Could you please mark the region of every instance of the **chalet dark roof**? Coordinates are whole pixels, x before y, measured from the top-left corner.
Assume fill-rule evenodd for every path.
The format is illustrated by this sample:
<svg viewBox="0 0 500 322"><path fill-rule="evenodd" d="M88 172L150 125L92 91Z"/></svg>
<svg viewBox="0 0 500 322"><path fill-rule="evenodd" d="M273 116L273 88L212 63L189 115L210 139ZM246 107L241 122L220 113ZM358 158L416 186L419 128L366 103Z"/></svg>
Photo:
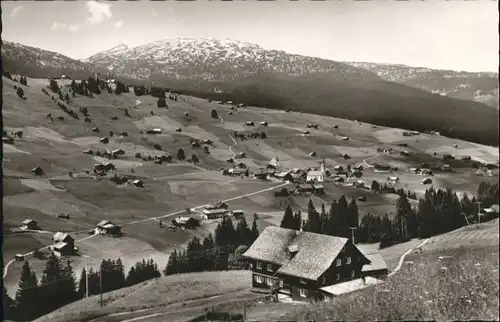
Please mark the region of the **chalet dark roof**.
<svg viewBox="0 0 500 322"><path fill-rule="evenodd" d="M58 241L58 242L66 240L69 236L72 240L72 238L69 234L61 232L56 232L53 237L54 241Z"/></svg>
<svg viewBox="0 0 500 322"><path fill-rule="evenodd" d="M367 264L362 267L362 272L366 272L382 270L387 270L388 268L387 264L386 263L380 254L369 254L364 256L367 258L372 262L369 264Z"/></svg>
<svg viewBox="0 0 500 322"><path fill-rule="evenodd" d="M60 250L68 246L68 244L64 242L60 242L58 243L53 246L54 249L59 250Z"/></svg>
<svg viewBox="0 0 500 322"><path fill-rule="evenodd" d="M343 238L307 232L302 232L274 226L267 226L243 256L257 260L274 263L282 266L277 273L313 280L317 280L332 264L348 240L347 238ZM288 251L289 246L296 246L298 249L297 253L291 260Z"/></svg>

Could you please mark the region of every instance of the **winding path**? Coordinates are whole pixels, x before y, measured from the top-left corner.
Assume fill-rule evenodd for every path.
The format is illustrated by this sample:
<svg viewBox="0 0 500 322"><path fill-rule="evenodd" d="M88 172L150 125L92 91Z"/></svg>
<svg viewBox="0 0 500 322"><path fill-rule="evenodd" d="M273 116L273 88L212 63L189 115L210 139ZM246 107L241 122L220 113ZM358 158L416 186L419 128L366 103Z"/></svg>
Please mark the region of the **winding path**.
<svg viewBox="0 0 500 322"><path fill-rule="evenodd" d="M415 247L410 249L403 254L400 259L396 268L388 275L389 277L393 275L398 272L401 268L403 263L406 256L410 253L416 248L418 248L417 249L421 247L429 241L429 239L425 239L422 243Z"/></svg>

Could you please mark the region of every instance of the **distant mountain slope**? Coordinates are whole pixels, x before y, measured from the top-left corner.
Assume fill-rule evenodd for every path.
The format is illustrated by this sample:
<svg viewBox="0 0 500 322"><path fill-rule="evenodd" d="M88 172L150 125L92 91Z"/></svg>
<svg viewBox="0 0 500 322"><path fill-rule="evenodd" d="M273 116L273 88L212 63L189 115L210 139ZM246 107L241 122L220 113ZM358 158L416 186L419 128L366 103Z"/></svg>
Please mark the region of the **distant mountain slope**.
<svg viewBox="0 0 500 322"><path fill-rule="evenodd" d="M188 79L222 81L232 80L262 72L284 73L291 76L295 76L318 72L333 72L344 77L361 77L377 78L374 74L363 69L337 62L316 58L290 54L283 51L273 50L266 50L257 45L229 39L221 40L210 38L179 38L159 41L132 48L121 45L111 49L92 56L85 60L97 66L109 69L120 75L141 79L147 79L152 76L179 79Z"/></svg>
<svg viewBox="0 0 500 322"><path fill-rule="evenodd" d="M19 69L24 66L29 66L33 72L23 72L29 76L37 76L36 71L47 70L50 55L56 57L54 67L60 70L94 71L144 82L175 89L198 96L225 99L273 109L293 109L325 115L354 119L389 126L419 130L435 130L445 135L485 144L498 145L498 110L476 102L454 99L402 84L384 80L374 72L344 63L286 53L282 51L264 49L257 45L230 40L217 40L212 38L188 39L183 38L155 42L130 49L123 44L94 55L83 61L77 61L61 55L35 48L7 43L7 50L2 49L2 56L9 59L7 66L15 66ZM413 80L408 75L394 80L409 82Z"/></svg>
<svg viewBox="0 0 500 322"><path fill-rule="evenodd" d="M33 77L38 77L42 78L64 74L71 75L75 77L86 77L95 72L101 72L105 73L106 69L101 69L96 66L68 57L58 53L34 47L22 45L22 44L2 40L2 46L1 51L3 67L4 71L16 74L22 74Z"/></svg>
<svg viewBox="0 0 500 322"><path fill-rule="evenodd" d="M389 64L382 64L359 62L347 62L353 66L363 68L373 72L385 80L399 83L422 89L434 93L444 96L461 99L477 101L498 109L498 73L484 72L479 73L445 70L438 70L421 67L412 67L403 65Z"/></svg>

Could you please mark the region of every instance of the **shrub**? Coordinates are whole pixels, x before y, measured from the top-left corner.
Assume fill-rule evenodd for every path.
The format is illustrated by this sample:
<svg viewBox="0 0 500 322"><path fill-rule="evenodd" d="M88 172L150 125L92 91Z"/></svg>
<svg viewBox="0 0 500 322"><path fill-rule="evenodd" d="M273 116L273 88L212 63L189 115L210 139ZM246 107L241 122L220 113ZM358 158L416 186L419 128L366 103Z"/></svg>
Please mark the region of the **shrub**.
<svg viewBox="0 0 500 322"><path fill-rule="evenodd" d="M20 98L24 98L24 90L20 87L18 87L16 91L16 93Z"/></svg>
<svg viewBox="0 0 500 322"><path fill-rule="evenodd" d="M212 109L211 113L211 117L214 118L218 118L218 114L216 110L214 109Z"/></svg>

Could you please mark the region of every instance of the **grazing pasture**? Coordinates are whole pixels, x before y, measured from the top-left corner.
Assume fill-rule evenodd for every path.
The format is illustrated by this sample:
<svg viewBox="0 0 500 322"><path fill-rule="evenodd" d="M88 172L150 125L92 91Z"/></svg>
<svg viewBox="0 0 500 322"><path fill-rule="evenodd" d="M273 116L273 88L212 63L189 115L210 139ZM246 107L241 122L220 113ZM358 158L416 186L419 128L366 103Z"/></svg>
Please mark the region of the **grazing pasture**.
<svg viewBox="0 0 500 322"><path fill-rule="evenodd" d="M328 210L329 203L343 195L349 198L365 197L366 201L357 201L360 214L393 214L397 196L376 194L369 190L324 181L325 195L274 197L279 182L257 180L252 177L253 172L277 157L280 163L278 170L319 167L318 161L325 159L327 169L332 170L335 165L364 165L362 178L368 187L372 180L385 181L390 174L373 172L373 162L392 164L400 168L393 173L401 178L396 187L421 193L428 187L421 184L422 176L408 173L408 169L424 162L442 166L442 153L465 154L494 161L498 160L498 151L493 148L429 134L403 138L402 130L383 127L374 128L370 124L297 112L284 112L251 107L235 108L229 116L229 107L198 98L181 96L178 101L167 100L168 108L157 108L157 99L148 95L136 97L133 92L118 95L103 93L92 98L78 95L74 98L69 91L70 81L58 80L63 95L69 93L70 101L63 104L78 115L78 119L73 118L58 105L58 95L47 89L49 96L41 92L50 83L45 79L28 79L29 86L24 87L26 101L17 97L13 81L3 77L4 102L2 114L6 131L22 130L23 137L14 139L13 145L4 144L4 220L8 245L18 243L20 248L12 248L6 256L9 260L18 252L27 253L35 247L49 246L51 233L63 230L74 234L82 254L89 254L96 265L104 258L120 256L127 265L148 256L158 261L159 266L163 268L172 249L184 247L187 241L194 236L203 237L215 229L217 221L203 222L200 228L174 231L159 226L158 217L167 225L178 215L198 216L201 206L226 199L230 209L242 209L250 226L255 212L259 215L258 228L262 229L271 224L279 224L286 205L290 204L294 210L302 210L304 220L309 198L319 210L323 201ZM497 180L499 176L479 177L468 163L457 163L451 173L436 173L432 178L434 187L450 187L473 193L481 180ZM124 237L91 236L86 233L104 219L123 226ZM9 235L27 218L35 219L47 233ZM14 262L8 269L5 284L9 292L15 292L22 263ZM224 176L219 169L232 167L241 161L249 167L250 177ZM116 167L100 177L93 171L95 164L111 162ZM235 131L246 135L265 132L267 139L250 138L243 140L234 138ZM206 154L203 147L190 147L193 139L213 141ZM28 257L35 271L41 275L44 262ZM172 156L172 161L159 164L153 158L168 154ZM122 148L124 155L108 158L102 154ZM408 143L409 157L399 156L402 142ZM82 268L82 258L71 257L76 271ZM127 183L116 184L109 179L126 176ZM377 153L378 148L393 148L394 154ZM242 152L247 154L231 163L226 160ZM161 128L161 134L147 134L152 128ZM178 160L178 149L184 150L185 160ZM139 178L145 187L137 187L131 182ZM34 174L30 171L39 166L44 173ZM211 118L211 109L216 109L219 118ZM199 160L196 164L189 163L194 153ZM307 124L317 124L319 129L307 128ZM57 218L62 214L70 214L70 219ZM190 214L186 213L186 208L196 208ZM248 121L254 121L254 126L243 125ZM340 154L348 154L350 158L345 160ZM316 157L309 157L310 152L316 152ZM92 154L84 154L84 150L92 150ZM84 121L85 109L89 121ZM259 125L265 121L269 126Z"/></svg>

